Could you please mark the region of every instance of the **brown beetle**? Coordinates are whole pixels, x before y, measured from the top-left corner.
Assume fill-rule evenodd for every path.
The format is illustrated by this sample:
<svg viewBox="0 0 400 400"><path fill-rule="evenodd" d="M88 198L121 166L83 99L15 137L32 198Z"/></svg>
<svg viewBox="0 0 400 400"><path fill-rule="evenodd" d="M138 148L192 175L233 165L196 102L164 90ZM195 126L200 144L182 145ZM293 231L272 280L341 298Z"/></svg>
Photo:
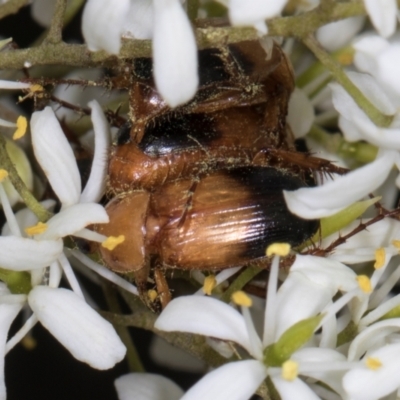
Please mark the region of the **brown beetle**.
<svg viewBox="0 0 400 400"><path fill-rule="evenodd" d="M109 190L115 196L106 207L111 223L97 227L98 231L108 236L124 235L126 241L111 251L101 248L100 252L108 267L117 272L133 272L140 291L144 295L151 266L184 269L219 270L265 259L265 247L274 242L288 242L296 247L318 230L318 222L302 220L289 212L283 198L282 189L293 190L305 185L305 173L316 167L323 169L326 163L295 151L293 140L286 126L286 117L289 98L294 86L292 70L281 48L275 44L268 55L258 41L247 41L218 48L199 51L200 87L194 99L187 104L172 110L167 107L154 87L151 58L134 59L130 94L132 123L121 130L110 157L109 170Z"/></svg>

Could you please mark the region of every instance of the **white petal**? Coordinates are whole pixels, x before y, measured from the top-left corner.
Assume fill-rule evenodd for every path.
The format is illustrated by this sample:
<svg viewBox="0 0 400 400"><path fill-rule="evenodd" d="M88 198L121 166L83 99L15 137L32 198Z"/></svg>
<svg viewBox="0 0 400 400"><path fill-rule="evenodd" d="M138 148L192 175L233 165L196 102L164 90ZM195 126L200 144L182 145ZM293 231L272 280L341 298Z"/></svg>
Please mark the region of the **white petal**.
<svg viewBox="0 0 400 400"><path fill-rule="evenodd" d="M343 19L323 26L317 30L316 36L320 44L329 51L332 52L341 48L348 44L353 37L361 30L364 24L365 18L361 16L355 17Z"/></svg>
<svg viewBox="0 0 400 400"><path fill-rule="evenodd" d="M97 202L100 200L104 193L105 188L108 162L108 156L111 138L109 125L101 108L101 107L97 101L94 100L89 103L89 106L92 110L91 116L95 134L95 151L90 175L87 183L81 195L80 200L81 203L90 202Z"/></svg>
<svg viewBox="0 0 400 400"><path fill-rule="evenodd" d="M304 319L317 315L331 300L333 296L333 292L331 288L319 285L311 281L306 277L299 273L292 273L285 281L278 291L277 302L277 306L275 334L275 340L278 340L281 335L289 328L296 323Z"/></svg>
<svg viewBox="0 0 400 400"><path fill-rule="evenodd" d="M311 281L319 285L332 288L332 289L335 294L338 290L347 292L352 290L357 287L355 272L350 268L340 262L326 258L313 256L307 256L297 255L295 261L290 270L290 272L300 272Z"/></svg>
<svg viewBox="0 0 400 400"><path fill-rule="evenodd" d="M62 241L49 240L39 241L18 237L9 236L5 237L0 237L0 266L3 268L18 271L26 271L39 268L43 268L48 266L59 257L63 249L63 245Z"/></svg>
<svg viewBox="0 0 400 400"><path fill-rule="evenodd" d="M387 345L366 355L369 357L376 358L382 363L381 367L375 370L368 368L364 365L360 365L360 368L355 368L349 371L343 378L343 385L346 391L352 400L374 400L380 398L393 392L400 387L399 371L400 369L400 344Z"/></svg>
<svg viewBox="0 0 400 400"><path fill-rule="evenodd" d="M380 54L386 49L390 47L389 42L381 37L375 34L366 34L357 40L356 39L352 45L356 52L354 56L354 63L358 70L362 72L366 72L376 77L377 69L378 69L377 62Z"/></svg>
<svg viewBox="0 0 400 400"><path fill-rule="evenodd" d="M0 89L15 90L27 89L31 87L31 84L27 83L12 81L4 80L0 80Z"/></svg>
<svg viewBox="0 0 400 400"><path fill-rule="evenodd" d="M315 116L314 109L307 95L301 89L295 88L295 89L290 98L289 105L287 120L290 126L295 137L298 138L305 136L309 131L314 121Z"/></svg>
<svg viewBox="0 0 400 400"><path fill-rule="evenodd" d="M376 342L378 337L383 335L386 336L393 332L400 332L400 318L393 318L391 319L385 320L377 322L365 329L360 333L356 337L351 343L348 352L348 360L351 361L358 360L364 353L370 349L370 346Z"/></svg>
<svg viewBox="0 0 400 400"><path fill-rule="evenodd" d="M125 357L126 349L110 323L104 319L83 300L70 290L49 288L44 286L37 286L29 293L28 300L30 306L43 326L62 344L67 348L75 358L88 364L94 368L103 370L111 368Z"/></svg>
<svg viewBox="0 0 400 400"><path fill-rule="evenodd" d="M377 108L382 112L389 115L393 115L397 110L375 79L369 75L360 73L348 72L347 74L350 79ZM332 100L336 109L338 110L341 115L350 120L356 115L364 114L350 95L346 92L344 88L338 84L334 83L328 85L331 87L333 96Z"/></svg>
<svg viewBox="0 0 400 400"><path fill-rule="evenodd" d="M37 216L28 208L25 208L15 213L15 217L17 221L20 228L23 229L37 224L38 220ZM56 204L55 200L49 199L39 203L46 209L51 210ZM7 222L3 227L1 233L4 236L10 236L12 233Z"/></svg>
<svg viewBox="0 0 400 400"><path fill-rule="evenodd" d="M395 32L397 20L397 4L396 0L364 0L365 6L372 23L377 30L380 35L384 37L389 37Z"/></svg>
<svg viewBox="0 0 400 400"><path fill-rule="evenodd" d="M131 374L124 375L115 380L115 385L119 400L179 400L184 393L182 389L172 381L160 375L145 373L129 373Z"/></svg>
<svg viewBox="0 0 400 400"><path fill-rule="evenodd" d="M104 50L112 54L119 54L121 43L121 35L123 31L123 26L130 7L130 0L120 0L116 1L102 0L89 0L84 9L82 17L82 33L90 51Z"/></svg>
<svg viewBox="0 0 400 400"><path fill-rule="evenodd" d="M261 362L254 360L245 360L226 364L209 373L191 388L180 400L202 400L207 399L230 400L248 400L267 376L267 371L265 367Z"/></svg>
<svg viewBox="0 0 400 400"><path fill-rule="evenodd" d="M343 396L344 392L342 384L342 378L347 371L345 368L342 370L331 370L317 367L312 369L307 368L307 363L319 363L322 365L328 366L333 364L342 362L344 367L346 366L346 357L342 354L332 349L322 348L303 348L293 354L291 358L293 360L299 362L299 373L304 376L307 376L324 383L338 393Z"/></svg>
<svg viewBox="0 0 400 400"><path fill-rule="evenodd" d="M33 175L31 165L25 151L12 140L6 139L6 150L20 177L30 191L33 189ZM9 179L7 179L2 182L2 184L7 194L9 201L12 206L22 199L21 198Z"/></svg>
<svg viewBox="0 0 400 400"><path fill-rule="evenodd" d="M136 0L131 3L130 10L126 18L124 26L124 37L130 37L138 39L151 39L153 34L153 8L151 0Z"/></svg>
<svg viewBox="0 0 400 400"><path fill-rule="evenodd" d="M344 243L338 246L330 257L332 259L347 263L353 263L369 261L373 261L375 258L375 249L382 247L387 248L391 245L393 240L400 238L400 222L393 219L384 219L368 227L368 230L364 230L350 238ZM357 220L338 233L334 234L323 240L322 247L325 247L341 235L345 235L357 227L361 221ZM368 222L370 219L363 219L362 222Z"/></svg>
<svg viewBox="0 0 400 400"><path fill-rule="evenodd" d="M394 94L398 96L400 92L400 84L397 78L398 78L396 74L397 70L394 64L400 62L400 44L393 44L384 51L380 55L377 60L378 68L377 74L377 78L385 84L385 88L389 88L394 91Z"/></svg>
<svg viewBox="0 0 400 400"><path fill-rule="evenodd" d="M253 25L253 24L279 15L287 2L287 0L276 0L272 1L258 0L230 0L229 5L229 17L232 25Z"/></svg>
<svg viewBox="0 0 400 400"><path fill-rule="evenodd" d="M109 223L109 216L102 205L94 203L78 203L63 210L50 219L47 223L48 227L44 233L36 236L37 240L50 239L56 239L71 235L89 225L96 223Z"/></svg>
<svg viewBox="0 0 400 400"><path fill-rule="evenodd" d="M43 111L33 113L31 121L32 142L36 158L46 175L54 191L60 200L63 206L67 206L78 203L81 190L81 182L79 172L73 152L51 107L46 107Z"/></svg>
<svg viewBox="0 0 400 400"><path fill-rule="evenodd" d="M18 314L24 304L22 303L8 304L0 304L0 399L6 399L6 390L4 378L4 369L5 351L5 347L9 329L13 321Z"/></svg>
<svg viewBox="0 0 400 400"><path fill-rule="evenodd" d="M154 28L153 47L154 69L154 76L157 88L164 99L169 106L175 107L188 101L195 95L198 84L197 55L197 50L193 30L181 5L179 0L154 0L153 4L154 8Z"/></svg>
<svg viewBox="0 0 400 400"><path fill-rule="evenodd" d="M397 156L394 152L387 151L383 153L371 163L325 184L314 188L302 188L295 191L284 191L284 195L287 205L291 212L305 219L314 219L333 215L377 189L386 179L389 174Z"/></svg>
<svg viewBox="0 0 400 400"><path fill-rule="evenodd" d="M294 399L299 400L321 400L304 382L297 378L293 381L287 381L282 378L278 377L271 377L272 380L275 387L279 393L281 400L292 400Z"/></svg>
<svg viewBox="0 0 400 400"><path fill-rule="evenodd" d="M218 338L224 340L229 340L235 342L250 351L251 347L244 319L240 313L230 306L214 298L199 296L182 296L171 301L160 315L156 321L155 328L166 331L179 331L193 333Z"/></svg>

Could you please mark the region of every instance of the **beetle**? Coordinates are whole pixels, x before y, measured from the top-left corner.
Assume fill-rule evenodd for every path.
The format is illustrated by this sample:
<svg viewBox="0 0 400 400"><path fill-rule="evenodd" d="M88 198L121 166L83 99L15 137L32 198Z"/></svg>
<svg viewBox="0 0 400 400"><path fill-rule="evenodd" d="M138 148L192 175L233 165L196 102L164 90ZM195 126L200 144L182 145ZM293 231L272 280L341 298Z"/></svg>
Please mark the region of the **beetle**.
<svg viewBox="0 0 400 400"><path fill-rule="evenodd" d="M281 48L275 43L267 52L260 41L245 41L239 43L199 51L200 86L195 98L188 103L175 109L169 109L156 90L152 76L152 60L148 58L135 59L131 67L130 98L131 122L121 129L111 152L109 166L109 191L112 198L106 208L111 223L95 227L97 231L107 236L124 235L125 241L112 251L100 247L101 256L109 268L120 273L133 273L140 292L145 301L149 275L154 267L156 280L163 281L162 268L176 268L187 270L218 270L266 260L265 249L272 242L288 242L295 247L316 233L319 221L306 221L292 214L287 208L281 190L293 190L303 187L312 169L324 170L328 163L296 151L293 138L286 124L286 118L289 98L294 86L292 69Z"/></svg>

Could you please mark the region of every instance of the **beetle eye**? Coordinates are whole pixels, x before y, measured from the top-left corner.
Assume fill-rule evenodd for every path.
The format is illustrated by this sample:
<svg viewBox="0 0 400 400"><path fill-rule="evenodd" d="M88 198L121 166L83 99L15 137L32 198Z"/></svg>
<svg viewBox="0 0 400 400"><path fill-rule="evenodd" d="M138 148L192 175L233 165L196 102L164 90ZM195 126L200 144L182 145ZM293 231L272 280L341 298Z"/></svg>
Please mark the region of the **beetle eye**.
<svg viewBox="0 0 400 400"><path fill-rule="evenodd" d="M131 139L130 134L131 128L132 126L130 122L127 122L120 128L117 134L117 145L122 145L128 143Z"/></svg>

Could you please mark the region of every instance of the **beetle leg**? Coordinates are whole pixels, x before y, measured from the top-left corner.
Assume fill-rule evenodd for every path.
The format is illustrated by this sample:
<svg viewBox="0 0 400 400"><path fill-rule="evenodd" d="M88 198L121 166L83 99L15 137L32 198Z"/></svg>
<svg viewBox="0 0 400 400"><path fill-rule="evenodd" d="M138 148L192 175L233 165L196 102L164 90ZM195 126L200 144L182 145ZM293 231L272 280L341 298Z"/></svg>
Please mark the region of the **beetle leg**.
<svg viewBox="0 0 400 400"><path fill-rule="evenodd" d="M161 304L162 309L164 309L171 300L171 295L167 281L165 277L165 275L161 268L156 268L154 271L154 278L156 283L157 291L159 295L159 299Z"/></svg>

